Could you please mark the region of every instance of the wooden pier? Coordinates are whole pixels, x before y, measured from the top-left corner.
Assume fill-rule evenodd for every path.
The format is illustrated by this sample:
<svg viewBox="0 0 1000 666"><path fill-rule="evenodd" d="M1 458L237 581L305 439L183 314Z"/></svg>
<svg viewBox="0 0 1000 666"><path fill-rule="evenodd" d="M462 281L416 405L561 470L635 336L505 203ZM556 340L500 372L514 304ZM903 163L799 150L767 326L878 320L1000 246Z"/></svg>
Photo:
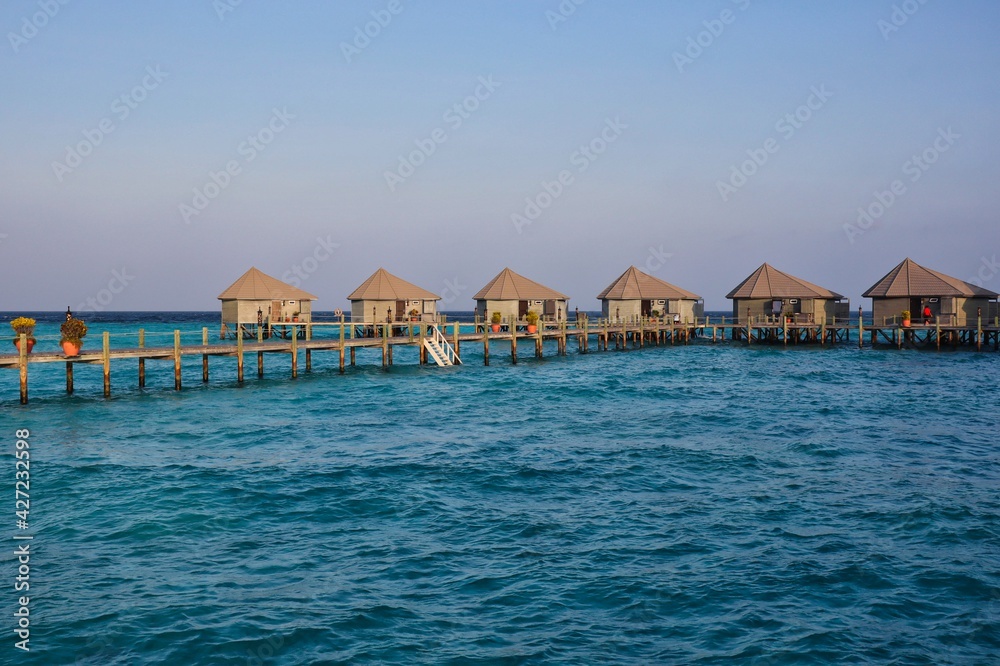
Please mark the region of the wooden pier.
<svg viewBox="0 0 1000 666"><path fill-rule="evenodd" d="M668 318L636 318L625 321L581 318L573 322L539 322L536 331L530 333L525 322L510 320L497 328L485 322L370 322L286 323L286 337L276 334L265 339L263 328L255 329L256 338L245 339L244 333L210 345L208 328L202 329L200 343L182 345L182 331L174 331L171 345L146 347L146 331L139 330L134 346L112 348L110 333L103 333L99 350L84 350L73 358L54 351L26 353L27 345L22 343L18 354L0 354L0 367L20 370L20 403L28 404L29 367L42 363L65 363L67 393L74 393L74 368L77 364L102 366L104 397L111 396L112 361L137 360L137 387L146 387L146 361L159 361L173 364L174 389L182 390L182 360L186 357L201 357L201 382L209 382L211 357L236 357L236 382L244 382L246 356L256 356L257 377L264 377L265 355L289 355L291 379L298 377L300 360L304 360L304 372L311 372L313 352L337 353L340 373L356 363L356 349L380 349L382 368L393 365L393 349L402 345L418 348L420 365L435 361L440 365L459 363L462 345L482 344L484 365L490 365L492 348L509 345L512 364L518 362L519 343L533 342L535 357L542 357L545 341L555 341L557 354L566 355L571 342L579 353L589 352L592 340L599 351L706 342L737 342L749 345L820 345L849 344L854 336L860 348L868 334L869 344L914 348L970 347L980 351L1000 348L1000 321L945 325L938 322L905 327L898 323L866 324L862 319L816 322L770 317L735 319L705 317L682 323Z"/></svg>

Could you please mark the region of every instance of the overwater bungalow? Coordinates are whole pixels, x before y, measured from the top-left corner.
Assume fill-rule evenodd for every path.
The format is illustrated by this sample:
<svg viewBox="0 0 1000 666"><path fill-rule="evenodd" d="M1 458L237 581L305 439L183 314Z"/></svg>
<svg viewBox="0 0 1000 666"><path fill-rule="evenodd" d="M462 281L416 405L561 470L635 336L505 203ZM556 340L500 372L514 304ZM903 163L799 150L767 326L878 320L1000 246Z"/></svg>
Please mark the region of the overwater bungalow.
<svg viewBox="0 0 1000 666"><path fill-rule="evenodd" d="M634 321L641 317L670 317L680 322L692 322L695 318L704 316L704 302L700 296L645 273L632 266L596 297L601 301L603 317L615 320Z"/></svg>
<svg viewBox="0 0 1000 666"><path fill-rule="evenodd" d="M923 322L925 306L930 309L932 321L946 325L962 326L977 323L977 315L981 313L984 323L996 316L998 293L989 290L925 267L907 257L864 293L864 297L872 299L872 310L875 324L891 323L896 319L901 320L903 311L909 311L913 322Z"/></svg>
<svg viewBox="0 0 1000 666"><path fill-rule="evenodd" d="M429 321L436 321L437 313L437 302L441 297L429 291L391 274L383 268L379 268L347 297L351 304L351 316L353 321L406 321L410 320Z"/></svg>
<svg viewBox="0 0 1000 666"><path fill-rule="evenodd" d="M222 334L235 333L238 327L243 327L244 331L253 331L256 326L295 321L306 322L311 321L312 303L318 297L266 274L254 267L252 267L218 296L222 310Z"/></svg>
<svg viewBox="0 0 1000 666"><path fill-rule="evenodd" d="M505 320L514 317L522 320L529 310L533 311L546 321L563 321L567 320L568 296L524 277L506 267L473 297L476 302L476 312L479 316L487 319L495 312L499 312Z"/></svg>
<svg viewBox="0 0 1000 666"><path fill-rule="evenodd" d="M778 270L765 262L726 296L733 301L733 318L744 319L749 313L752 318L791 317L797 323L819 323L836 318L846 320L849 316L849 300L842 295Z"/></svg>

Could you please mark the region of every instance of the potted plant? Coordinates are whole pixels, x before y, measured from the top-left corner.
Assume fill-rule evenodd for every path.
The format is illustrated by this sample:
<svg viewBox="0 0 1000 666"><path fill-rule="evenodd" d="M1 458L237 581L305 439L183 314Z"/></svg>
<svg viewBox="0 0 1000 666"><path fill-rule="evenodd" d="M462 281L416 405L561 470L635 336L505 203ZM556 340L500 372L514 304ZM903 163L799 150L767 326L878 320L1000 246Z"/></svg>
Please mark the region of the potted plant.
<svg viewBox="0 0 1000 666"><path fill-rule="evenodd" d="M298 322L300 313L299 311L296 311L292 313L292 322Z"/></svg>
<svg viewBox="0 0 1000 666"><path fill-rule="evenodd" d="M82 344L82 338L86 336L87 332L87 327L84 321L76 318L71 318L60 324L61 338L60 343L66 356L74 356L78 355Z"/></svg>
<svg viewBox="0 0 1000 666"><path fill-rule="evenodd" d="M902 324L903 327L910 327L911 323L911 313L908 309L901 312Z"/></svg>
<svg viewBox="0 0 1000 666"><path fill-rule="evenodd" d="M655 319L658 319L661 315L660 311L658 309L654 309L650 311L650 316Z"/></svg>
<svg viewBox="0 0 1000 666"><path fill-rule="evenodd" d="M420 314L416 308L413 308L408 312L411 322L417 322Z"/></svg>
<svg viewBox="0 0 1000 666"><path fill-rule="evenodd" d="M498 311L492 313L491 318L491 328L493 332L499 332L502 319L501 313Z"/></svg>
<svg viewBox="0 0 1000 666"><path fill-rule="evenodd" d="M26 345L27 349L26 353L31 353L36 340L33 336L33 332L36 325L36 320L31 317L18 317L11 321L11 326L16 335L14 342L15 347L20 351L20 335L24 333L27 337Z"/></svg>
<svg viewBox="0 0 1000 666"><path fill-rule="evenodd" d="M527 324L527 331L530 335L537 332L537 325L539 318L538 314L533 311L534 310L529 310L525 316L525 320Z"/></svg>

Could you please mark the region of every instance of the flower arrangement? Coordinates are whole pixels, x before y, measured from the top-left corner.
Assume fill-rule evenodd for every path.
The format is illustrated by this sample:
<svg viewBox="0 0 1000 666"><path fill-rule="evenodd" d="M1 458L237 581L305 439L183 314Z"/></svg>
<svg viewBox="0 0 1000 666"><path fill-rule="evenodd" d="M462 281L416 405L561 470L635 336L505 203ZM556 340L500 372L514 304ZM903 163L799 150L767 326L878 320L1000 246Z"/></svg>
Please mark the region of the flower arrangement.
<svg viewBox="0 0 1000 666"><path fill-rule="evenodd" d="M528 325L537 325L539 318L538 314L532 310L529 310L525 316L525 320Z"/></svg>
<svg viewBox="0 0 1000 666"><path fill-rule="evenodd" d="M903 310L901 314L902 319L905 320L910 320L911 318L911 311L907 310Z"/></svg>
<svg viewBox="0 0 1000 666"><path fill-rule="evenodd" d="M410 317L416 317L420 314L418 310L415 308L411 309L408 313Z"/></svg>
<svg viewBox="0 0 1000 666"><path fill-rule="evenodd" d="M497 311L492 313L491 318L491 324L500 324L502 320L501 312Z"/></svg>
<svg viewBox="0 0 1000 666"><path fill-rule="evenodd" d="M36 319L21 316L16 318L10 322L11 327L18 336L25 334L31 339L36 323Z"/></svg>
<svg viewBox="0 0 1000 666"><path fill-rule="evenodd" d="M79 344L83 338L87 333L87 327L84 321L76 318L70 318L61 324L60 330L61 332L61 342L69 342Z"/></svg>

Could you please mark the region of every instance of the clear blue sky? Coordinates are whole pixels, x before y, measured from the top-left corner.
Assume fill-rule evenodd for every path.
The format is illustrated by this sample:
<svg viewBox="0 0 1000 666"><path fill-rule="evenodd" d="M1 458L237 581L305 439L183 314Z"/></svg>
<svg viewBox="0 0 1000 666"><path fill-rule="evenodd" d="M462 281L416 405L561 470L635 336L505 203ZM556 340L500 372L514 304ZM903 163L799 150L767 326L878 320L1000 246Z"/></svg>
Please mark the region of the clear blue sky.
<svg viewBox="0 0 1000 666"><path fill-rule="evenodd" d="M0 153L0 310L62 309L114 288L107 310L217 309L217 295L252 264L279 278L299 269L301 286L319 296L318 309L343 307L346 295L379 266L453 299L444 309L472 309L471 296L505 265L568 294L580 309L597 308L595 295L632 263L704 296L709 309L728 308L724 295L763 261L861 301L860 293L906 256L965 280L1000 253L997 185L1000 4L980 0L850 0L833 3L562 1L533 2L267 2L260 0L107 1L9 0L0 9L1 148ZM883 190L894 199L866 229L858 225L859 206L879 212ZM417 149L417 141L435 148L411 173L399 161ZM546 206L530 224L515 224L511 215L526 216L526 197ZM747 164L745 182L731 173L755 155L762 164ZM1000 276L989 269L985 285L1000 292ZM907 163L925 152L932 164ZM365 26L376 36L354 42ZM591 142L600 155L578 152ZM217 196L199 202L194 190Z"/></svg>

